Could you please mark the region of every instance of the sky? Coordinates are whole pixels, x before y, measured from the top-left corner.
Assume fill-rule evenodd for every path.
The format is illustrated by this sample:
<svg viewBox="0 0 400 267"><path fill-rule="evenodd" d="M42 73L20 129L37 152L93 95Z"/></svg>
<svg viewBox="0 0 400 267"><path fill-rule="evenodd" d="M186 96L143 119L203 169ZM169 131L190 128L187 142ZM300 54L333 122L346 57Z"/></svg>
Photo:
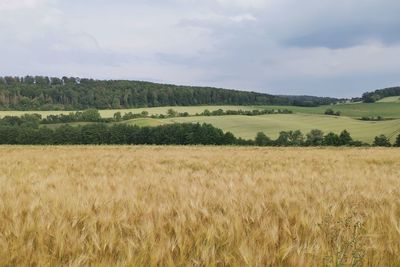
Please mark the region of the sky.
<svg viewBox="0 0 400 267"><path fill-rule="evenodd" d="M23 76L27 75L68 76L102 79L120 79L139 80L186 85L211 86L277 94L306 95L345 97L360 96L363 92L400 84L400 1L394 0L163 0L0 0L0 75Z"/></svg>

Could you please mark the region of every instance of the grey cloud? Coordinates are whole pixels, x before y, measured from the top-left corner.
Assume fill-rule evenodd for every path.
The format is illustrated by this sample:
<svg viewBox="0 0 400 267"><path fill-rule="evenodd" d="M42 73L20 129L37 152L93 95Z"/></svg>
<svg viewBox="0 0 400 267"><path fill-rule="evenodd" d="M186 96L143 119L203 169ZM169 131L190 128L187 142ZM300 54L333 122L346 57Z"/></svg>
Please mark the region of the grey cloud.
<svg viewBox="0 0 400 267"><path fill-rule="evenodd" d="M400 66L396 59L400 57L400 2L393 0L342 0L332 1L310 0L236 0L232 1L218 0L152 0L117 0L112 2L103 0L47 0L37 2L39 7L19 10L17 5L12 9L0 10L0 49L7 52L0 55L0 74L37 74L62 75L71 73L75 75L102 78L145 79L170 83L206 85L267 92L281 94L307 94L341 96L355 96L367 89L400 83L398 79Z"/></svg>
<svg viewBox="0 0 400 267"><path fill-rule="evenodd" d="M308 33L302 36L298 36L281 42L285 45L304 47L326 47L335 49L338 48L342 48L354 46L368 42L372 40L375 41L379 41L386 44L392 45L400 42L400 21L397 23L392 22L390 23L372 23L368 22L362 23L356 23L352 25L345 25L341 24L334 27L331 26L314 31L312 30Z"/></svg>

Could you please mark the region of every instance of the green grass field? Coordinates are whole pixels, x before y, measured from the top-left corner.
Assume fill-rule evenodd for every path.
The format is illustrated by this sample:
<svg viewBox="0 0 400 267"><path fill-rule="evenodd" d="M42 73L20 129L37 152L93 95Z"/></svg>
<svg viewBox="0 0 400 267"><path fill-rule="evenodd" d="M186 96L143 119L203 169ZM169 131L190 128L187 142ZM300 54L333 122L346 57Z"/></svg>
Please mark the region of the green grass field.
<svg viewBox="0 0 400 267"><path fill-rule="evenodd" d="M171 107L158 107L146 108L124 109L118 109L102 110L98 110L103 118L111 118L116 112L120 112L123 115L129 112L136 113L140 113L146 110L151 115L166 114L169 109L173 109L179 112L187 112L192 115L203 112L206 108L211 111L220 109L227 110L240 110L238 109L247 110L262 109L271 107L259 106L175 106ZM68 114L73 111L0 111L0 117L9 116L21 116L25 114L32 114L34 113L42 115L44 117L51 115ZM289 108L285 106L286 107L278 107L281 108Z"/></svg>
<svg viewBox="0 0 400 267"><path fill-rule="evenodd" d="M144 118L136 119L120 122L125 124L134 125L141 127L152 127L165 124L178 123L209 123L225 131L229 131L233 133L238 137L253 139L258 132L262 131L272 138L276 138L281 131L296 130L300 130L305 134L313 129L320 129L326 133L330 132L334 132L338 134L345 129L349 131L355 139L366 142L371 143L375 136L382 134L389 135L400 128L400 119L374 122L375 121L363 121L347 117L338 117L322 115L304 114L278 114L276 115L252 116L214 116L184 117L161 119ZM72 126L80 126L90 124L90 122L68 123ZM41 127L57 128L64 124L51 124L49 125L44 125Z"/></svg>
<svg viewBox="0 0 400 267"><path fill-rule="evenodd" d="M305 107L283 106L200 106L178 107L165 107L149 108L114 110L100 110L101 116L105 118L112 117L114 113L118 111L125 115L126 112L139 113L143 111L147 111L151 114L166 114L168 109L172 108L179 112L187 112L192 115L203 112L206 108L211 111L219 109L230 110L279 109L287 109L292 110L295 114L266 115L262 116L226 116L218 117L214 116L208 117L185 117L162 119L138 119L121 122L133 125L137 125L141 127L148 126L156 126L169 123L196 122L205 123L209 123L226 131L230 131L239 137L248 138L254 138L257 132L262 131L272 138L276 138L280 131L289 130L301 130L304 134L313 129L321 129L326 133L331 131L337 133L345 129L349 131L355 139L371 143L375 136L382 134L389 135L400 128L400 101L398 104L394 97L383 99L381 103L368 104L362 103L342 104L309 108ZM38 112L32 111L28 112L22 111L0 111L0 117L8 115L20 116L26 113L38 113L44 116L52 114L70 113L59 111L44 111ZM365 116L381 116L385 118L394 118L396 119L376 122L368 121L361 121L356 119ZM341 111L342 117L329 116L323 115L327 108L331 108L335 111ZM88 123L73 123L74 126L82 125ZM60 125L51 125L47 127L57 127Z"/></svg>
<svg viewBox="0 0 400 267"><path fill-rule="evenodd" d="M400 103L393 102L393 97L390 103L389 99L385 102L369 104L362 103L346 104L341 104L329 106L311 107L281 106L190 106L184 107L180 106L168 107L144 108L132 109L108 110L101 110L100 113L102 117L107 118L113 117L114 113L121 112L122 115L128 112L136 113L140 113L143 111L147 111L150 115L155 114L166 114L169 108L171 108L179 112L187 112L192 115L203 112L206 108L211 111L219 109L228 110L237 110L241 109L243 110L266 109L286 109L291 110L296 113L313 114L323 114L329 107L335 111L340 111L343 116L358 118L365 116L381 116L387 118L400 118ZM0 117L9 116L20 116L27 113L31 114L34 113L40 114L44 117L50 115L67 114L71 111L0 111Z"/></svg>
<svg viewBox="0 0 400 267"><path fill-rule="evenodd" d="M313 129L322 129L325 133L330 132L340 133L344 129L349 131L355 139L371 143L375 136L382 134L389 135L400 128L400 119L376 122L362 121L347 117L337 117L321 115L301 114L279 114L281 115L247 116L195 117L166 119L169 123L178 122L176 123L191 122L210 123L216 127L223 129L225 131L230 131L239 137L248 138L254 138L257 132L262 131L272 138L276 138L280 131L289 130L301 130L304 134Z"/></svg>
<svg viewBox="0 0 400 267"><path fill-rule="evenodd" d="M158 119L142 118L138 118L140 119L136 119L120 122L121 123L132 125L136 125L140 127L153 127L165 124L171 123L171 121L162 119Z"/></svg>
<svg viewBox="0 0 400 267"><path fill-rule="evenodd" d="M382 99L377 102L381 103L400 103L400 96L394 96L392 97L387 97Z"/></svg>

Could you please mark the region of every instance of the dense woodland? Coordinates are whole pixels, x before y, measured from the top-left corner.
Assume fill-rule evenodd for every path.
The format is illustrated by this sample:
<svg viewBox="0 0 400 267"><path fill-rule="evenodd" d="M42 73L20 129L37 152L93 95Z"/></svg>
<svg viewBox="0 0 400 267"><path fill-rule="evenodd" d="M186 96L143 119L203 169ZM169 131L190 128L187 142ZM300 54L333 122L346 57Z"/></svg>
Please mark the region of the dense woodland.
<svg viewBox="0 0 400 267"><path fill-rule="evenodd" d="M167 106L219 105L282 105L315 106L336 103L339 99L324 97L300 96L277 96L260 93L205 87L178 86L137 81L115 80L99 80L63 77L63 78L37 76L15 77L0 77L0 109L7 110L82 110L91 108L102 109L110 109Z"/></svg>
<svg viewBox="0 0 400 267"><path fill-rule="evenodd" d="M392 87L390 88L382 89L371 92L364 93L362 97L363 102L368 103L373 103L380 100L381 99L386 98L384 97L398 96L400 97L400 87Z"/></svg>

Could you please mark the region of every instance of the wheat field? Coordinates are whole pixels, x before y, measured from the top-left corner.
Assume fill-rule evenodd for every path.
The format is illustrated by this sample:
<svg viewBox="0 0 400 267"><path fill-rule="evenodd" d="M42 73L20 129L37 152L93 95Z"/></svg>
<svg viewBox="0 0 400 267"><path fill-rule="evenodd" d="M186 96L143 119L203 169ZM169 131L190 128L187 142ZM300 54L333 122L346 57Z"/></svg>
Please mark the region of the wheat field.
<svg viewBox="0 0 400 267"><path fill-rule="evenodd" d="M0 266L400 266L400 149L342 149L194 147L26 147L4 146L0 148Z"/></svg>

